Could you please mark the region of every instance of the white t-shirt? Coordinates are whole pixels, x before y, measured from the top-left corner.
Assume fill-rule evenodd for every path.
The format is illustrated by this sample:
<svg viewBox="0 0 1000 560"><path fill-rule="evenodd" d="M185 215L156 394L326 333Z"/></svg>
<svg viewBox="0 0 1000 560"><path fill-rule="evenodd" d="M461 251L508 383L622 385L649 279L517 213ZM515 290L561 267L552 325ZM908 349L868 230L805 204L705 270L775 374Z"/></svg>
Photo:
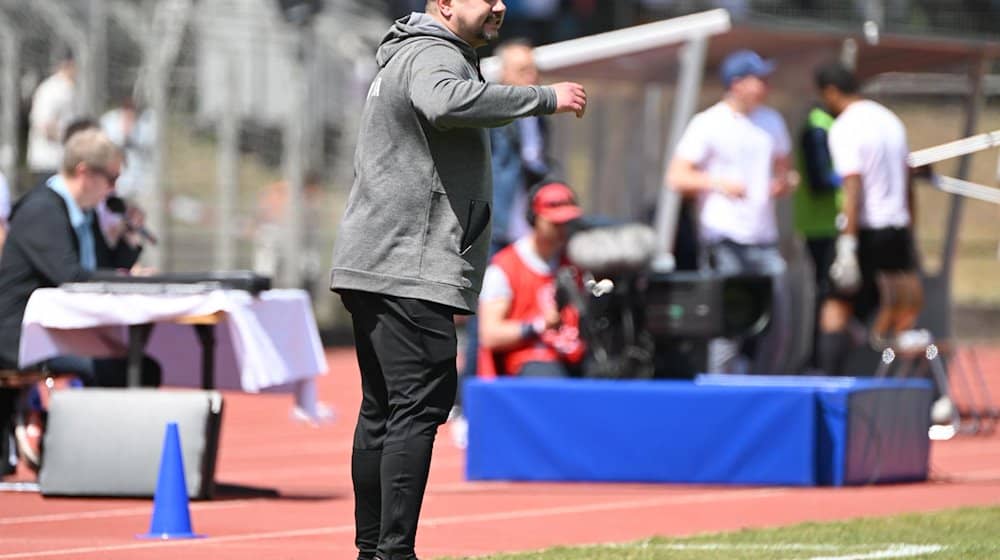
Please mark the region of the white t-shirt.
<svg viewBox="0 0 1000 560"><path fill-rule="evenodd" d="M895 114L885 107L873 101L861 100L850 104L836 119L829 132L828 141L835 170L840 176L860 175L862 185L858 221L860 227L871 229L908 226L911 220L908 205L906 158L909 152L904 125Z"/></svg>
<svg viewBox="0 0 1000 560"><path fill-rule="evenodd" d="M30 125L26 158L30 171L56 171L61 167L63 150L61 139L62 132L74 115L75 89L74 83L60 74L54 74L43 81L36 90L32 98L32 105L29 117ZM56 122L57 134L56 139L50 139L46 134L47 123Z"/></svg>
<svg viewBox="0 0 1000 560"><path fill-rule="evenodd" d="M494 264L490 264L487 268L479 298L483 302L501 299L513 299L513 294L510 282L502 268ZM530 237L523 237L514 242L514 249L529 269L541 275L553 274L558 264L558 258L548 263L538 254Z"/></svg>
<svg viewBox="0 0 1000 560"><path fill-rule="evenodd" d="M700 234L703 240L712 242L726 239L744 244L764 244L777 242L778 233L771 185L774 158L787 155L790 151L790 138L783 118L778 112L768 107L759 107L748 115L737 112L728 103L720 102L693 117L675 149L675 156L695 164L698 168L714 177L743 182L746 187L746 197L736 198L713 192L701 195Z"/></svg>

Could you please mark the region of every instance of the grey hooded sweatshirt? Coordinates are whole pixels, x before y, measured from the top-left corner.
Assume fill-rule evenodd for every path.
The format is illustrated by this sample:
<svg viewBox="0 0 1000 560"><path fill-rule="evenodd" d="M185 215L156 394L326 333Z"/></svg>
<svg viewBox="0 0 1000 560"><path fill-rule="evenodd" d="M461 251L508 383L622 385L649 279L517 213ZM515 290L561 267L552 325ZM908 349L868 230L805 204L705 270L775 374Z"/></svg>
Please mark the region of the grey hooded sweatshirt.
<svg viewBox="0 0 1000 560"><path fill-rule="evenodd" d="M517 87L485 83L478 69L478 58L473 48L427 14L415 13L396 22L382 41L376 57L380 70L370 86L361 122L355 157L355 178L334 249L331 290L349 289L438 302L465 313L474 312L484 273L489 245L492 190L489 135L484 127L502 126L522 116L554 113L557 98L552 88L539 86Z"/></svg>

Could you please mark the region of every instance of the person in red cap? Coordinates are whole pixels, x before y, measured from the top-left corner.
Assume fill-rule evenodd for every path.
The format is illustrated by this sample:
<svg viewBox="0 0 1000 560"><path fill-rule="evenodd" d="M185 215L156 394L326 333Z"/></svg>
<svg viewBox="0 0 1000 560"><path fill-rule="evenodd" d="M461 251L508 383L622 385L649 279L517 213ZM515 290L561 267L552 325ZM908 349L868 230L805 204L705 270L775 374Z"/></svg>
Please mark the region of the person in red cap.
<svg viewBox="0 0 1000 560"><path fill-rule="evenodd" d="M586 350L579 331L579 311L570 305L558 306L556 299L556 275L561 266L565 265L564 252L568 239L570 223L583 215L572 189L563 183L549 182L535 187L529 194L527 221L532 227L531 231L495 255L487 269L479 302L480 375L496 374L541 377L567 377L581 362ZM493 367L488 363L492 357Z"/></svg>

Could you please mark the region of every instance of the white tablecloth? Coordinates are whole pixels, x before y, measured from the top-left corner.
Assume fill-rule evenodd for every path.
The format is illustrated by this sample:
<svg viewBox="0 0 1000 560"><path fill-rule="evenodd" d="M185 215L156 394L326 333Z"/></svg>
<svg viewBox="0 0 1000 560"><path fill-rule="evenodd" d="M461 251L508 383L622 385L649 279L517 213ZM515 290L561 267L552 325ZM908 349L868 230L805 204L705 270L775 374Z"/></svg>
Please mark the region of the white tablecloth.
<svg viewBox="0 0 1000 560"><path fill-rule="evenodd" d="M288 389L296 392L301 406L310 414L315 413L315 389L312 379L326 372L326 363L308 294L301 290L269 290L254 296L240 290L220 290L194 295L151 295L72 292L56 288L35 290L28 303L23 322L19 353L20 365L26 366L57 355L72 354L100 357L124 357L128 338L127 325L156 323L145 351L159 360L163 370L163 385L201 387L201 348L193 327L170 322L182 317L225 313L216 327L215 384L217 388L254 392Z"/></svg>

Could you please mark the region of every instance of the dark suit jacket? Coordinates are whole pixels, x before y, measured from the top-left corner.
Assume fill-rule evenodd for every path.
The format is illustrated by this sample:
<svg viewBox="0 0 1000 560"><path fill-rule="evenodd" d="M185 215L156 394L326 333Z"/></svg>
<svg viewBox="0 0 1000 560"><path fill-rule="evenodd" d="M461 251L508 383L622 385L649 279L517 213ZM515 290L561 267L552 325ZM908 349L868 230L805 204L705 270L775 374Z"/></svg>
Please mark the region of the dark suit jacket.
<svg viewBox="0 0 1000 560"><path fill-rule="evenodd" d="M96 277L114 275L117 268L130 268L136 261L141 250L132 248L123 243L114 248L108 247L96 222L94 236L99 271L89 272L81 266L77 236L71 225L65 201L54 191L45 185L39 185L30 191L15 204L11 214L9 231L0 261L0 367L15 367L17 362L21 325L28 298L36 288L54 287L67 282L85 281Z"/></svg>

